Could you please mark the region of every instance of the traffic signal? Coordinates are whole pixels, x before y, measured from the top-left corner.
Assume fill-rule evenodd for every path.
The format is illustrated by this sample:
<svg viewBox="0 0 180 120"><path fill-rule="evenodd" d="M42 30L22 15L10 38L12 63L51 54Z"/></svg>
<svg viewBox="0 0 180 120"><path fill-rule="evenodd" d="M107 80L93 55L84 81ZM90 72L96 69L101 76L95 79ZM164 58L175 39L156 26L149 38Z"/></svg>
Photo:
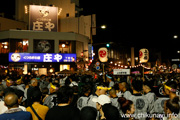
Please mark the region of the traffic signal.
<svg viewBox="0 0 180 120"><path fill-rule="evenodd" d="M110 47L110 44L106 44L106 47Z"/></svg>

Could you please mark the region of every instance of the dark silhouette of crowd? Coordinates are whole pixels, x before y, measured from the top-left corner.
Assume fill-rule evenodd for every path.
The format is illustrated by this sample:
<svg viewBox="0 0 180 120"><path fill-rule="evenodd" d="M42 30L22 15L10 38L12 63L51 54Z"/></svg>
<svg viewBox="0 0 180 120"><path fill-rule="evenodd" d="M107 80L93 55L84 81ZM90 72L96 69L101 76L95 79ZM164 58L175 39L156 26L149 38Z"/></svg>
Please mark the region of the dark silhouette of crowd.
<svg viewBox="0 0 180 120"><path fill-rule="evenodd" d="M164 119L171 120L180 120L180 74L168 74L146 75L145 77L132 75L130 76L115 76L111 74L106 74L105 83L100 74L97 79L91 74L52 75L19 75L15 74L15 75L0 76L0 120L133 120L160 120Z"/></svg>

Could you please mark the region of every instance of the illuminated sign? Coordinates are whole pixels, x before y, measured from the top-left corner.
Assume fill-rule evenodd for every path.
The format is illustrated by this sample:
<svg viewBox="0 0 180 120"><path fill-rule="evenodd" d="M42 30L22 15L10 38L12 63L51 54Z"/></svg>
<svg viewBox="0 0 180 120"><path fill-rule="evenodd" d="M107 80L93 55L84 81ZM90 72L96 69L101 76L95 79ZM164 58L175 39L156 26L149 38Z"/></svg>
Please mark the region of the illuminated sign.
<svg viewBox="0 0 180 120"><path fill-rule="evenodd" d="M72 62L76 61L76 54L74 54L70 53L70 54L63 53L59 54L61 53L9 53L9 62Z"/></svg>
<svg viewBox="0 0 180 120"><path fill-rule="evenodd" d="M30 5L29 23L30 28L29 28L30 30L41 31L53 31L57 32L58 24L58 9L57 7L43 6L34 5Z"/></svg>
<svg viewBox="0 0 180 120"><path fill-rule="evenodd" d="M113 69L113 75L130 75L130 69Z"/></svg>

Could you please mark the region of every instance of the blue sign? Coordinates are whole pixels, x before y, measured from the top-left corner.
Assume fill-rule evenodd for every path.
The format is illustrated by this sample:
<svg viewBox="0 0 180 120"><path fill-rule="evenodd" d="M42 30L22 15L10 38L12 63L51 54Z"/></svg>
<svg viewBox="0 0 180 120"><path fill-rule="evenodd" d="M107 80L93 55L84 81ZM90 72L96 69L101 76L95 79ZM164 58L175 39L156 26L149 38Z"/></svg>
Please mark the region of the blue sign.
<svg viewBox="0 0 180 120"><path fill-rule="evenodd" d="M9 62L75 62L76 60L76 54L68 53L70 54L62 53L9 53Z"/></svg>
<svg viewBox="0 0 180 120"><path fill-rule="evenodd" d="M100 70L100 66L96 66L96 70Z"/></svg>

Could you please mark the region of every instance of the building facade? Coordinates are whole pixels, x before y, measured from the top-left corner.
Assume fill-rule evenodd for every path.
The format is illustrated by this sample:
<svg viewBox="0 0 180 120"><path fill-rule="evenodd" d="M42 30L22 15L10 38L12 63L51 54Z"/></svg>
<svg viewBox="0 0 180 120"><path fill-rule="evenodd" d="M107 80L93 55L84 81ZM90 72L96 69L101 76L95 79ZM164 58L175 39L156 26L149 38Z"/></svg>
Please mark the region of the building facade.
<svg viewBox="0 0 180 120"><path fill-rule="evenodd" d="M51 71L55 72L56 71L60 71L64 69L72 70L76 70L76 59L81 56L81 54L83 51L88 49L88 41L89 41L88 37L79 34L73 33L51 32L40 31L18 30L11 30L7 31L4 31L0 32L0 53L1 65L4 66L9 66L9 69L12 70L16 69L17 70L23 70L25 73L34 71L39 74L42 67L46 72L47 70L46 74ZM46 61L44 57L42 61L38 61L38 59L40 60L43 54L44 55L47 54L56 54L62 57L58 58L55 58L55 61L53 61L53 57ZM26 56L20 56L20 58L16 60L16 58L12 58L13 53L17 53L25 55ZM88 53L84 53L86 57ZM36 55L32 54L36 52ZM71 55L76 55L72 57ZM19 56L14 56L17 57Z"/></svg>

